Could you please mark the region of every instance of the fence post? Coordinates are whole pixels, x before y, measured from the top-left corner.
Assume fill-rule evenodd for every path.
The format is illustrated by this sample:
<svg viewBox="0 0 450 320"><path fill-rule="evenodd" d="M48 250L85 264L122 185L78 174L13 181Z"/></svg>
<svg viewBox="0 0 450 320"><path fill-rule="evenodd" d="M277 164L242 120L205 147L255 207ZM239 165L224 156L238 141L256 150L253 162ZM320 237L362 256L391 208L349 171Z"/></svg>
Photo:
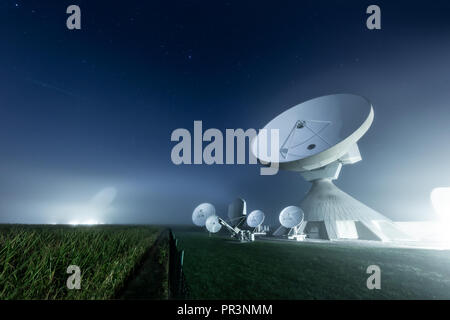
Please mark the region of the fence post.
<svg viewBox="0 0 450 320"><path fill-rule="evenodd" d="M171 231L170 235L169 246L169 296L176 299L184 296L185 292L185 287L183 270L184 258L184 250L178 250L179 240L176 238Z"/></svg>
<svg viewBox="0 0 450 320"><path fill-rule="evenodd" d="M182 293L183 289L183 268L184 254L184 250L181 250L179 257L179 265L178 282L178 286L177 290L179 297Z"/></svg>

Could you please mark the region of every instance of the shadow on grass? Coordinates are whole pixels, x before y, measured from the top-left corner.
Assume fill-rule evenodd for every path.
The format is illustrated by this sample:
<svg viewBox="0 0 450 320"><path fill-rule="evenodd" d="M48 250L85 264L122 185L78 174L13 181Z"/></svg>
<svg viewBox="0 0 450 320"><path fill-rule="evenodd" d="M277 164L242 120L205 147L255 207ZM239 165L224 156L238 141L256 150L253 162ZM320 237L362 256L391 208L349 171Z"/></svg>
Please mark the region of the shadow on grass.
<svg viewBox="0 0 450 320"><path fill-rule="evenodd" d="M118 299L135 300L145 299L156 300L161 300L168 299L169 292L168 287L169 248L169 236L170 232L168 229L164 229L158 237L154 244L145 255L141 264L131 276L124 288L117 294Z"/></svg>

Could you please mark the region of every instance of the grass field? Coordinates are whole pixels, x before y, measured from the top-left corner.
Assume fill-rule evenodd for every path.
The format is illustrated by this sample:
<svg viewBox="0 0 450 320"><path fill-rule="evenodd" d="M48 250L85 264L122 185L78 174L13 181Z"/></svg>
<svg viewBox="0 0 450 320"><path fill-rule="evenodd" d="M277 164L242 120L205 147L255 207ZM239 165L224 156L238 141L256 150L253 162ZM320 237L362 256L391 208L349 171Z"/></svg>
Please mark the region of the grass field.
<svg viewBox="0 0 450 320"><path fill-rule="evenodd" d="M117 293L122 290L126 280L135 270L143 258L145 253L152 245L162 229L158 227L140 226L22 226L0 225L0 299L109 299L116 298ZM81 270L81 290L68 290L66 284L67 279L70 275L65 272L69 265L78 265Z"/></svg>
<svg viewBox="0 0 450 320"><path fill-rule="evenodd" d="M190 291L189 298L194 299L450 299L450 251L391 248L345 244L319 243L292 243L268 241L259 241L243 244L235 243L222 236L209 237L205 231L194 232L175 228L174 232L180 243L180 247L185 249L184 270ZM366 284L368 276L366 272L367 267L374 264L381 268L381 290L368 290Z"/></svg>

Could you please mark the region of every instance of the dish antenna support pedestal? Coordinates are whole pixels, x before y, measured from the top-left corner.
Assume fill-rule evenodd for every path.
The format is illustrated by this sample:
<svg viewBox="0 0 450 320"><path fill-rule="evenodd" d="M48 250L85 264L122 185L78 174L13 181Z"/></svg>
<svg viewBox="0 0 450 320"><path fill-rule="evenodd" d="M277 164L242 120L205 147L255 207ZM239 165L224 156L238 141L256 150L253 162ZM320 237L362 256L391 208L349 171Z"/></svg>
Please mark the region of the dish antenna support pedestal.
<svg viewBox="0 0 450 320"><path fill-rule="evenodd" d="M288 234L288 239L292 240L301 241L305 240L306 238L306 234L299 230L303 230L302 225L300 225L292 228L291 229Z"/></svg>
<svg viewBox="0 0 450 320"><path fill-rule="evenodd" d="M254 234L252 233L248 230L241 230L241 229L237 227L233 227L226 222L226 221L219 217L218 216L219 223L223 226L231 233L231 237L237 239L242 242L251 242L255 240Z"/></svg>

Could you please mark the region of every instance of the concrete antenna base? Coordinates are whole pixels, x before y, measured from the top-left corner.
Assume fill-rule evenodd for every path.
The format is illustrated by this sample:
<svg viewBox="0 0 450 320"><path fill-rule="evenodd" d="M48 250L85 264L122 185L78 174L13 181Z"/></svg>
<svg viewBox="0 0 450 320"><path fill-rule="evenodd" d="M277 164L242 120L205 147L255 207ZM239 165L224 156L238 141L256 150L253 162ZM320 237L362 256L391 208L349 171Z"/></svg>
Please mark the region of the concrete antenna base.
<svg viewBox="0 0 450 320"><path fill-rule="evenodd" d="M346 239L376 240L380 241L405 240L409 239L391 220L357 200L341 190L334 184L330 178L324 178L313 180L311 188L303 200L300 206L304 212L305 216L304 221L299 231L304 233L310 238L334 240Z"/></svg>

